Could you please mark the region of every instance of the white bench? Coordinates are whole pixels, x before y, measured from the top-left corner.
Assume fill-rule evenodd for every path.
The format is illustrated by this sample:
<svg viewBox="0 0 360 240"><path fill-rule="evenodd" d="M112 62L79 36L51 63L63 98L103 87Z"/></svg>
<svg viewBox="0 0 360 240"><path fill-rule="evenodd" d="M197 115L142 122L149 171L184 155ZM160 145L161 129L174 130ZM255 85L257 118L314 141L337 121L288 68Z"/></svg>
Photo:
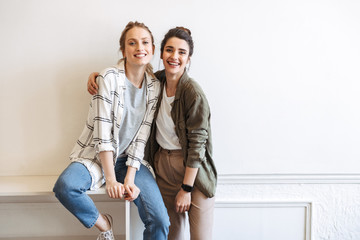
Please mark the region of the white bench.
<svg viewBox="0 0 360 240"><path fill-rule="evenodd" d="M52 190L55 182L59 176L50 175L52 176L0 176L0 203L22 203L53 202L57 201ZM125 200L125 239L130 240L130 202ZM105 188L103 187L98 190L94 191L90 191L86 192L94 199L99 198L104 198L104 195L106 195Z"/></svg>

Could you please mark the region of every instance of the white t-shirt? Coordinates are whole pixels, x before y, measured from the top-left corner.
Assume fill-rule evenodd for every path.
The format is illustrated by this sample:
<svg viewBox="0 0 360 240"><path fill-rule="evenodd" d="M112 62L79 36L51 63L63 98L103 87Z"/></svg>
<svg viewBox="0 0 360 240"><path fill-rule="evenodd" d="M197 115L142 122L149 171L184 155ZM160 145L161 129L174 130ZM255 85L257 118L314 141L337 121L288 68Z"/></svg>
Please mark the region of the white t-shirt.
<svg viewBox="0 0 360 240"><path fill-rule="evenodd" d="M178 138L175 131L175 125L172 118L171 117L171 111L172 107L171 104L174 100L175 96L169 97L167 96L166 91L166 86L164 85L163 95L159 111L156 120L157 130L156 135L156 139L158 143L163 149L172 150L177 150L181 149L181 146Z"/></svg>

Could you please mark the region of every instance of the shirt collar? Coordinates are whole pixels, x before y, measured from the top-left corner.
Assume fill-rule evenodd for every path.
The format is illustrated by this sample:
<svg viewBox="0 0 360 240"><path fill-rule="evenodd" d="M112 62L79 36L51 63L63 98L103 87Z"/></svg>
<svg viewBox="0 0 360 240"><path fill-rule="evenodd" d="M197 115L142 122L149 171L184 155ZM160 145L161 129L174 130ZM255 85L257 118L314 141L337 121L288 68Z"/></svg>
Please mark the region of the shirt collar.
<svg viewBox="0 0 360 240"><path fill-rule="evenodd" d="M155 77L150 74L146 72L145 73L144 80L148 91L154 91L155 89L155 85L154 87L153 81L155 81ZM121 59L116 66L116 67L119 71L119 73L124 74L124 77L126 77L125 74L125 60L123 59Z"/></svg>

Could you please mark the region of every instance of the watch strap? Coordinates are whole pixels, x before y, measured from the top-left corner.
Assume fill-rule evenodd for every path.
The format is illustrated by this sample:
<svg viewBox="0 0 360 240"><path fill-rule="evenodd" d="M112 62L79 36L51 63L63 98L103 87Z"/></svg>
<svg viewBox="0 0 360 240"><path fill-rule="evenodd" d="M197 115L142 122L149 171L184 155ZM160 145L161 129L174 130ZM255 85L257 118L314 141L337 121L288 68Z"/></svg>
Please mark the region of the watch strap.
<svg viewBox="0 0 360 240"><path fill-rule="evenodd" d="M194 187L189 185L183 184L182 183L181 187L184 191L188 192L192 192L192 191Z"/></svg>

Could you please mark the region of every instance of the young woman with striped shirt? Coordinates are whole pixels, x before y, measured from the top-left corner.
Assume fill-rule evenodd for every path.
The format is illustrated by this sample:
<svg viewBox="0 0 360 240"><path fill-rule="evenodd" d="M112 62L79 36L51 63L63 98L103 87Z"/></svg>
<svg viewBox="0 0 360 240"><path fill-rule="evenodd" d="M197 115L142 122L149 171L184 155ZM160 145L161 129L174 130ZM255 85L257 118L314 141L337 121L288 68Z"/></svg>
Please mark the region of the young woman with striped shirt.
<svg viewBox="0 0 360 240"><path fill-rule="evenodd" d="M72 162L63 172L58 179L54 187L55 195L64 206L81 221L85 227L90 228L94 226L100 230L99 240L103 239L110 240L114 239L112 228L112 218L106 214L100 214L93 201L85 192L90 189L96 189L106 182L106 191L110 198L123 198L134 202L138 208L139 215L145 226L143 237L147 240L163 240L167 239L169 224L169 218L159 190L152 173L151 168L143 159L145 146L148 139L160 89L160 82L154 77L150 63L154 52L154 40L151 32L144 24L136 22L129 22L123 31L120 40L120 49L124 58L120 60L116 66L108 68L102 71L97 79L98 91L92 98L87 120L82 133L70 156Z"/></svg>

